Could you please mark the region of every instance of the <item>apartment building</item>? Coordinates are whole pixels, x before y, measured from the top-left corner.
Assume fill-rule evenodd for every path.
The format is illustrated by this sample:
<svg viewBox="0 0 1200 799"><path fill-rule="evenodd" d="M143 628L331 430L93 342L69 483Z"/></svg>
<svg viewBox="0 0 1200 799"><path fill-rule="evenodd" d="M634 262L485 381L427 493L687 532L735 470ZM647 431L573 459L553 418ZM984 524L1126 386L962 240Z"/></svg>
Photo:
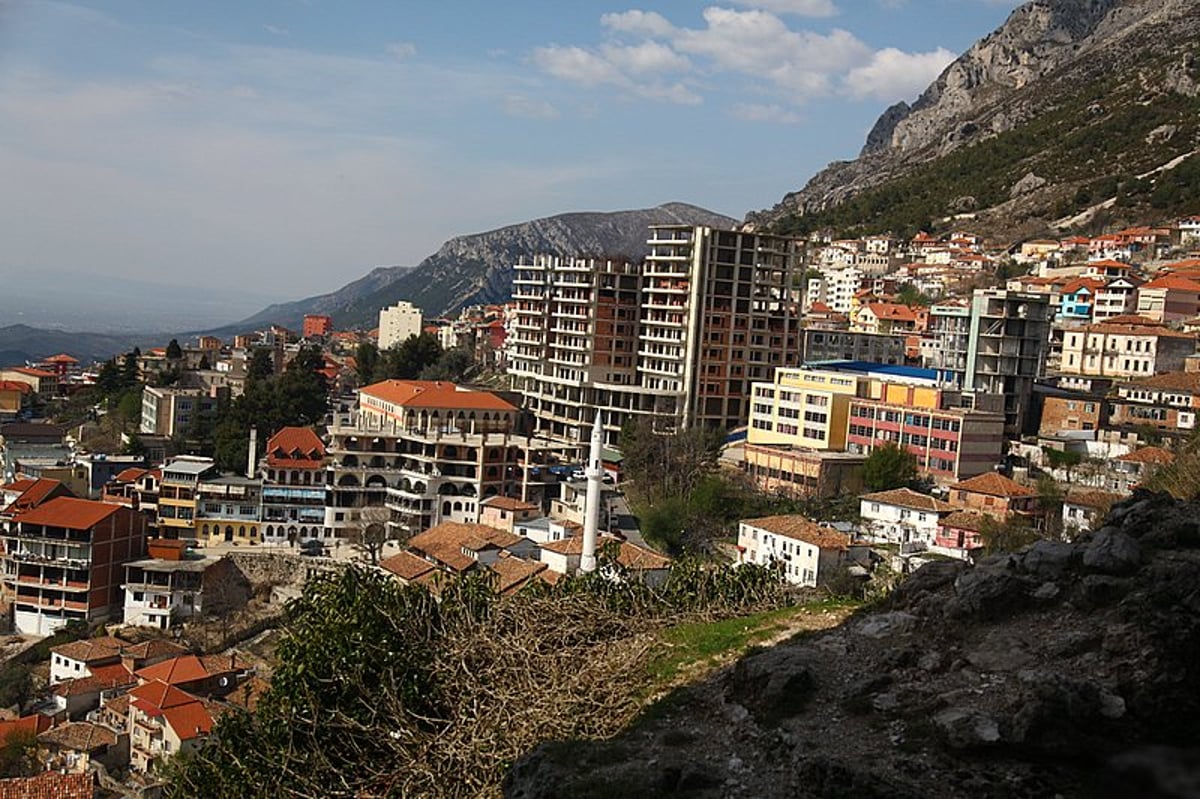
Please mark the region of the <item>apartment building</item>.
<svg viewBox="0 0 1200 799"><path fill-rule="evenodd" d="M586 442L594 411L602 411L607 444L612 445L629 414L649 414L663 431L696 424L729 428L743 423L749 411L749 382L768 378L774 368L799 362L798 304L792 298L792 275L798 267L802 243L788 238L683 225L651 226L648 255L640 268L584 260L538 259L518 265L514 293L518 306L510 368L537 421L537 432L564 438L577 446ZM636 341L636 353L619 346L618 324ZM582 416L559 413L569 405L583 406Z"/></svg>
<svg viewBox="0 0 1200 799"><path fill-rule="evenodd" d="M132 561L125 565L123 620L126 625L145 626L165 630L204 611L203 597L206 572L214 572L220 562L218 558L188 555L181 541L162 541L154 539L148 542L149 558Z"/></svg>
<svg viewBox="0 0 1200 799"><path fill-rule="evenodd" d="M1170 329L1161 324L1132 317L1129 322L1115 321L1090 325L1064 332L1059 370L1065 374L1120 378L1143 377L1159 373L1183 370L1186 357L1196 354L1197 335Z"/></svg>
<svg viewBox="0 0 1200 799"><path fill-rule="evenodd" d="M970 401L978 407L987 407L988 398L1002 398L1006 435L1017 436L1037 421L1031 411L1034 382L1043 374L1048 347L1052 309L1047 295L994 289L976 290L969 305L934 305L930 311L929 334L935 345L924 351L928 359L924 365L952 375Z"/></svg>
<svg viewBox="0 0 1200 799"><path fill-rule="evenodd" d="M851 400L859 390L858 376L826 371L788 368L776 370L774 383L754 383L752 391L753 398L746 443L754 445L780 445L827 451L845 450L848 412Z"/></svg>
<svg viewBox="0 0 1200 799"><path fill-rule="evenodd" d="M260 535L262 507L262 481L257 478L249 478L238 475L211 474L201 477L197 484L194 529L195 539L206 544L229 543L252 545L260 543Z"/></svg>
<svg viewBox="0 0 1200 799"><path fill-rule="evenodd" d="M407 301L399 301L394 306L382 308L379 315L379 323L378 346L380 350L386 350L402 343L412 336L418 336L422 332L423 316L420 308Z"/></svg>
<svg viewBox="0 0 1200 799"><path fill-rule="evenodd" d="M1102 288L1096 289L1092 318L1097 323L1111 320L1116 317L1134 314L1137 308L1138 289L1145 282L1136 277L1126 275L1109 279Z"/></svg>
<svg viewBox="0 0 1200 799"><path fill-rule="evenodd" d="M198 389L163 388L147 386L142 391L142 407L140 432L144 434L172 437L184 434L192 422L201 412L216 410L217 399Z"/></svg>
<svg viewBox="0 0 1200 799"><path fill-rule="evenodd" d="M1110 424L1115 427L1151 427L1160 432L1169 435L1186 435L1195 429L1197 414L1200 410L1200 372L1171 372L1124 383L1118 384L1116 388L1116 396L1109 399L1112 409Z"/></svg>
<svg viewBox="0 0 1200 799"><path fill-rule="evenodd" d="M547 439L530 436L521 410L497 394L438 381L410 381L388 380L360 389L356 412L337 415L329 429L329 487L331 499L325 517L325 535L344 536L356 527L363 507L385 506L390 509L389 532L395 537L408 537L446 521L477 523L481 501L493 496L509 496L540 505L543 498L543 482L550 477L543 460L552 445Z"/></svg>
<svg viewBox="0 0 1200 799"><path fill-rule="evenodd" d="M1137 314L1157 322L1169 323L1192 319L1200 312L1200 282L1182 274L1166 273L1138 287Z"/></svg>
<svg viewBox="0 0 1200 799"><path fill-rule="evenodd" d="M3 575L4 593L13 606L14 629L23 634L48 635L71 621L91 621L120 615L124 564L141 556L145 550L145 520L129 507L59 496L15 516L4 535Z"/></svg>

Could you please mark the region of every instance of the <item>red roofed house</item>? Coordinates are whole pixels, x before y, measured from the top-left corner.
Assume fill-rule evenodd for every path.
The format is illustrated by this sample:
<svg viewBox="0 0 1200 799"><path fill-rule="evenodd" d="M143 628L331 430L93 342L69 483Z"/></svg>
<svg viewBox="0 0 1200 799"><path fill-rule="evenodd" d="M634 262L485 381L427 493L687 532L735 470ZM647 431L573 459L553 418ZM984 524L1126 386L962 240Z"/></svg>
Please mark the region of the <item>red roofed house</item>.
<svg viewBox="0 0 1200 799"><path fill-rule="evenodd" d="M785 579L792 584L802 586L814 586L828 579L845 564L850 544L849 536L818 525L801 515L765 517L740 521L738 541L739 564L755 563L765 565L778 564L782 567Z"/></svg>
<svg viewBox="0 0 1200 799"><path fill-rule="evenodd" d="M935 544L940 518L954 511L954 507L933 497L905 488L862 495L860 501L860 515L863 520L865 529L875 539L898 544L912 543Z"/></svg>
<svg viewBox="0 0 1200 799"><path fill-rule="evenodd" d="M1200 283L1187 277L1167 273L1141 286L1138 290L1137 314L1155 321L1167 323L1190 319L1200 314Z"/></svg>
<svg viewBox="0 0 1200 799"><path fill-rule="evenodd" d="M997 473L990 472L950 485L949 502L959 508L978 511L999 518L1003 518L1011 514L1033 515L1037 509L1037 492Z"/></svg>
<svg viewBox="0 0 1200 799"><path fill-rule="evenodd" d="M156 760L169 758L181 752L192 751L202 746L212 729L213 718L207 705L196 697L180 689L158 680L147 683L129 692L127 725L126 730L130 736L130 766L135 772L148 773Z"/></svg>
<svg viewBox="0 0 1200 799"><path fill-rule="evenodd" d="M34 392L32 386L25 382L0 379L0 419L7 418L15 418L29 405Z"/></svg>
<svg viewBox="0 0 1200 799"><path fill-rule="evenodd" d="M1168 435L1190 435L1197 426L1197 415L1200 411L1200 373L1176 371L1146 377L1117 385L1115 398L1111 400L1112 412L1110 424L1131 428L1148 426Z"/></svg>
<svg viewBox="0 0 1200 799"><path fill-rule="evenodd" d="M296 543L324 537L325 515L326 449L320 438L313 429L302 427L283 427L267 441L264 461L259 470L263 479L262 495L263 544Z"/></svg>
<svg viewBox="0 0 1200 799"><path fill-rule="evenodd" d="M95 794L94 777L91 773L76 773L64 774L53 770L30 777L0 779L0 799L92 799Z"/></svg>
<svg viewBox="0 0 1200 799"><path fill-rule="evenodd" d="M80 370L80 364L79 360L65 353L61 353L56 355L45 358L36 364L35 368L55 373L60 379L72 374L77 374Z"/></svg>
<svg viewBox="0 0 1200 799"><path fill-rule="evenodd" d="M32 479L26 478L0 487L0 520L9 519L18 514L56 497L69 497L73 496L70 490L58 480L43 478Z"/></svg>
<svg viewBox="0 0 1200 799"><path fill-rule="evenodd" d="M52 397L58 394L59 377L55 372L42 369L27 367L11 367L0 370L0 380L23 382L30 386L35 393L42 397Z"/></svg>
<svg viewBox="0 0 1200 799"><path fill-rule="evenodd" d="M869 333L883 334L917 332L922 328L920 310L902 304L878 302L869 302L858 309L853 320L853 329ZM924 320L927 322L927 313Z"/></svg>
<svg viewBox="0 0 1200 799"><path fill-rule="evenodd" d="M360 507L386 505L391 511L389 535L405 539L445 521L477 523L482 500L495 496L509 496L537 504L541 500L540 485L523 466L532 460L529 447L538 445L519 433L523 432L523 412L498 394L459 386L449 382L388 380L361 388L356 412L337 415L329 429L331 501L324 525L342 535L354 530Z"/></svg>
<svg viewBox="0 0 1200 799"><path fill-rule="evenodd" d="M480 514L479 523L488 526L513 533L516 523L529 520L540 516L540 508L536 505L510 497L502 496L495 496L487 499L480 503Z"/></svg>
<svg viewBox="0 0 1200 799"><path fill-rule="evenodd" d="M131 508L80 499L57 497L17 515L5 535L3 587L5 596L14 604L14 627L23 634L47 635L71 621L89 621L108 618L122 608L124 564L141 556L145 550L145 519Z"/></svg>

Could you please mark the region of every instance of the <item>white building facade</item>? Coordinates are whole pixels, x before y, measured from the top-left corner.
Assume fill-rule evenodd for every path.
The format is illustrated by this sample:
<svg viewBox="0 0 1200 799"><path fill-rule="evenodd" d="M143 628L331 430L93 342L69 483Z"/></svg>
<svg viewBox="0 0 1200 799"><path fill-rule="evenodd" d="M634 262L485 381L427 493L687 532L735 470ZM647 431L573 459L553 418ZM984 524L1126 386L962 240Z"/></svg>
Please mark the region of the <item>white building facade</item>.
<svg viewBox="0 0 1200 799"><path fill-rule="evenodd" d="M418 336L422 332L423 318L422 309L406 301L399 301L393 306L384 308L380 311L379 320L378 346L380 350L385 350L402 343L412 336Z"/></svg>

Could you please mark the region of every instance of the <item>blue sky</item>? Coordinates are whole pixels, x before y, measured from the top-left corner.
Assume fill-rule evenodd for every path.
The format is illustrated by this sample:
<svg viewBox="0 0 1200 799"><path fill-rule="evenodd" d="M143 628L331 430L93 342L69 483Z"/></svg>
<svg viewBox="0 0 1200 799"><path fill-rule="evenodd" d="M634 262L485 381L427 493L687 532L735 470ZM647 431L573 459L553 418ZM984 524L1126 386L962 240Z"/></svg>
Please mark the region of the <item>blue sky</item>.
<svg viewBox="0 0 1200 799"><path fill-rule="evenodd" d="M831 160L854 157L876 116L893 101L914 99L953 57L1005 20L1015 0L739 0L637 4L537 0L362 3L329 0L41 2L0 0L0 237L0 277L56 270L185 286L230 286L283 300L331 290L379 265L413 265L450 237L566 211L631 209L679 199L735 216L772 204Z"/></svg>

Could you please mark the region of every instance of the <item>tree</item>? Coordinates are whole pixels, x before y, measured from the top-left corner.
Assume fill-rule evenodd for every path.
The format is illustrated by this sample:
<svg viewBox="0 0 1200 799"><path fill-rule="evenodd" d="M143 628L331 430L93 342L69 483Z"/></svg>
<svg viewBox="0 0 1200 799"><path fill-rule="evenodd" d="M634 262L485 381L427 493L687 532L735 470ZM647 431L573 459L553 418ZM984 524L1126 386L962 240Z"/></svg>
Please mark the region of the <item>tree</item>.
<svg viewBox="0 0 1200 799"><path fill-rule="evenodd" d="M1060 450L1044 446L1042 450L1046 463L1051 470L1065 470L1068 484L1072 482L1073 470L1083 462L1083 454L1077 451Z"/></svg>
<svg viewBox="0 0 1200 799"><path fill-rule="evenodd" d="M247 382L265 380L273 376L275 371L271 352L264 348L257 348L252 351L250 359L247 365Z"/></svg>
<svg viewBox="0 0 1200 799"><path fill-rule="evenodd" d="M443 350L437 338L428 332L419 335L411 336L403 342L382 354L379 372L375 379L393 379L408 380L417 379L425 369L436 364L441 357Z"/></svg>
<svg viewBox="0 0 1200 799"><path fill-rule="evenodd" d="M198 363L198 370L206 370L211 369L211 364L209 359L207 353L201 355L201 357Z"/></svg>
<svg viewBox="0 0 1200 799"><path fill-rule="evenodd" d="M863 468L863 483L870 491L883 491L907 486L917 479L917 457L893 442L888 442L874 448L865 460Z"/></svg>
<svg viewBox="0 0 1200 799"><path fill-rule="evenodd" d="M387 524L390 519L390 511L384 506L369 506L361 509L355 524L349 530L349 540L352 547L367 558L372 566L377 566L384 547L390 537Z"/></svg>
<svg viewBox="0 0 1200 799"><path fill-rule="evenodd" d="M908 306L929 306L933 304L932 298L918 290L914 284L909 283L904 285L896 295L896 302Z"/></svg>
<svg viewBox="0 0 1200 799"><path fill-rule="evenodd" d="M443 351L436 363L424 368L418 377L424 380L439 380L453 382L462 382L475 366L475 362L470 352L464 348L453 348Z"/></svg>
<svg viewBox="0 0 1200 799"><path fill-rule="evenodd" d="M121 383L123 388L130 389L139 385L140 381L140 371L138 365L138 361L141 355L140 349L135 347L132 351L124 356L121 372Z"/></svg>
<svg viewBox="0 0 1200 799"><path fill-rule="evenodd" d="M31 730L18 730L9 733L0 744L0 777L11 778L32 776L41 771L41 765L37 760L37 742L36 735Z"/></svg>
<svg viewBox="0 0 1200 799"><path fill-rule="evenodd" d="M172 338L168 344L166 351L166 358L173 361L181 359L183 356L183 352L177 340L177 339Z"/></svg>
<svg viewBox="0 0 1200 799"><path fill-rule="evenodd" d="M380 353L377 347L369 342L362 342L357 347L355 356L358 381L360 385L366 385L373 382L379 369L380 359Z"/></svg>
<svg viewBox="0 0 1200 799"><path fill-rule="evenodd" d="M1016 514L1011 514L1000 521L990 516L985 516L981 526L980 535L984 543L984 548L987 554L995 554L1015 552L1036 541L1041 537L1026 517Z"/></svg>

